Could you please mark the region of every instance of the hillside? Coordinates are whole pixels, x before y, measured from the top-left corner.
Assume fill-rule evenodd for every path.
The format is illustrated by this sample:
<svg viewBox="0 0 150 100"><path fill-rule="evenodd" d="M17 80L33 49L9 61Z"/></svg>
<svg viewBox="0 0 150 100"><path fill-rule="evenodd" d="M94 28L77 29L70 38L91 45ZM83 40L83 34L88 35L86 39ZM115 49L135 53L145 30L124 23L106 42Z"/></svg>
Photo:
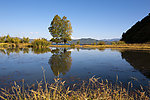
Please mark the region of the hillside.
<svg viewBox="0 0 150 100"><path fill-rule="evenodd" d="M100 41L104 41L108 44L110 44L110 42L115 41L119 41L119 38L109 39L104 39L100 40L89 38L82 38L80 39L74 39L69 43L77 43L77 41L80 41L80 44L85 44L98 43Z"/></svg>
<svg viewBox="0 0 150 100"><path fill-rule="evenodd" d="M126 42L127 43L143 43L150 42L150 14L144 18L140 21L139 21L128 30L127 29L126 33L123 33L122 38L121 40Z"/></svg>

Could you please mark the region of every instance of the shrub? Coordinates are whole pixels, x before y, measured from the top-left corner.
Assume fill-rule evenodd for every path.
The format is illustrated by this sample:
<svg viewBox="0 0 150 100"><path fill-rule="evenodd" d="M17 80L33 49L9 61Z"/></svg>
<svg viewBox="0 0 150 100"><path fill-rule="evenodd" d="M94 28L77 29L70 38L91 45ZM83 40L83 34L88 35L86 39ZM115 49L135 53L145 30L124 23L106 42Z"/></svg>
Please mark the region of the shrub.
<svg viewBox="0 0 150 100"><path fill-rule="evenodd" d="M17 44L21 42L21 40L20 39L16 37L15 39L14 37L14 43L16 43Z"/></svg>
<svg viewBox="0 0 150 100"><path fill-rule="evenodd" d="M0 37L0 43L5 43L5 40L6 36L2 36L4 37Z"/></svg>
<svg viewBox="0 0 150 100"><path fill-rule="evenodd" d="M43 48L49 46L51 43L44 39L34 39L36 40L32 41L32 46L35 48Z"/></svg>
<svg viewBox="0 0 150 100"><path fill-rule="evenodd" d="M123 41L118 41L117 44L127 44Z"/></svg>
<svg viewBox="0 0 150 100"><path fill-rule="evenodd" d="M69 46L74 47L75 47L75 43L73 43Z"/></svg>
<svg viewBox="0 0 150 100"><path fill-rule="evenodd" d="M80 44L80 40L78 40L77 42L78 46Z"/></svg>
<svg viewBox="0 0 150 100"><path fill-rule="evenodd" d="M29 43L29 38L27 37L26 39L24 36L22 40L21 38L21 43Z"/></svg>
<svg viewBox="0 0 150 100"><path fill-rule="evenodd" d="M93 45L96 45L96 42L94 42Z"/></svg>
<svg viewBox="0 0 150 100"><path fill-rule="evenodd" d="M99 40L98 45L104 45L107 44L103 41L100 41Z"/></svg>
<svg viewBox="0 0 150 100"><path fill-rule="evenodd" d="M114 41L110 43L113 45L116 45L127 44L123 41L115 41L117 42Z"/></svg>
<svg viewBox="0 0 150 100"><path fill-rule="evenodd" d="M111 42L112 45L116 45L116 42L114 41Z"/></svg>

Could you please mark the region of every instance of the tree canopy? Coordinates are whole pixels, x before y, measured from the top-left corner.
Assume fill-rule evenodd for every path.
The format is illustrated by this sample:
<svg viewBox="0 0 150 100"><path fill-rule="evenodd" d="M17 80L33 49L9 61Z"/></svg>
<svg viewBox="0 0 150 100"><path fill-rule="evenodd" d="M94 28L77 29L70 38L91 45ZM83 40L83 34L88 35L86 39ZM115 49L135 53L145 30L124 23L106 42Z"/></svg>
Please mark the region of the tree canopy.
<svg viewBox="0 0 150 100"><path fill-rule="evenodd" d="M48 27L50 34L51 34L53 38L51 40L52 42L56 42L56 44L62 42L64 42L66 44L67 41L71 41L71 37L72 33L71 35L72 31L72 28L70 20L67 20L67 17L63 16L63 18L59 17L61 16L56 15L53 19L51 23L49 29Z"/></svg>
<svg viewBox="0 0 150 100"><path fill-rule="evenodd" d="M125 41L127 43L143 43L150 42L150 14L144 18L140 21L139 21L128 30L127 29L126 33L124 33L123 32L121 41Z"/></svg>

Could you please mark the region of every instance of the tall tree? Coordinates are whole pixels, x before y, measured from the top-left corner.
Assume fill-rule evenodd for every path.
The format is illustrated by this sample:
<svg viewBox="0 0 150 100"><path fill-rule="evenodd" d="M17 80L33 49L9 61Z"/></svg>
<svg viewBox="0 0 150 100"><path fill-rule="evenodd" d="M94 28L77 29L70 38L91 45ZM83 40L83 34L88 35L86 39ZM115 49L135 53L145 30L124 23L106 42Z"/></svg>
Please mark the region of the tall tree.
<svg viewBox="0 0 150 100"><path fill-rule="evenodd" d="M68 20L67 21L67 17L63 16L62 20L61 17L57 15L53 18L53 19L49 28L48 27L50 34L54 37L50 40L53 42L59 43L60 42L64 42L66 45L66 42L71 40L72 30L71 22Z"/></svg>
<svg viewBox="0 0 150 100"><path fill-rule="evenodd" d="M61 35L61 24L62 26L61 21L61 17L57 15L53 18L53 19L49 28L48 27L50 34L51 34L53 38L50 40L53 42L59 43L60 41L61 36L60 38Z"/></svg>
<svg viewBox="0 0 150 100"><path fill-rule="evenodd" d="M66 44L67 41L71 41L71 37L72 33L71 35L72 31L72 28L70 20L67 20L67 17L63 16L62 21L61 34L61 40Z"/></svg>

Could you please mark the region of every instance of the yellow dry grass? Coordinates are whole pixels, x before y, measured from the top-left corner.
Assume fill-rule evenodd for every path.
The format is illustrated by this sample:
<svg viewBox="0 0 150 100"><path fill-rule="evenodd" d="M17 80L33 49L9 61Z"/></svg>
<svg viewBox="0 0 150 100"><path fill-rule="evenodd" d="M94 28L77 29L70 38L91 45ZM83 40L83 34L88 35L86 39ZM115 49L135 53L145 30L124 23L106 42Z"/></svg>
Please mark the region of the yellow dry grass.
<svg viewBox="0 0 150 100"><path fill-rule="evenodd" d="M23 85L21 86L17 85L15 81L14 83L14 87L13 85L10 91L6 89L1 89L1 93L0 98L6 100L138 100L149 100L150 98L147 96L145 91L141 88L141 91L139 90L136 91L131 93L128 89L133 87L132 83L129 82L128 84L128 88L126 89L122 87L122 83L120 83L120 85L117 84L113 86L112 84L107 81L109 80L102 81L104 80L99 81L99 78L96 78L92 77L91 79L90 77L88 84L87 84L83 81L82 85L78 86L76 86L77 84L72 85L74 86L67 86L65 85L65 81L63 81L59 78L54 78L55 82L51 84L48 84L44 78L44 85L43 87L42 82L37 83L37 87L35 90L33 87L29 87L26 91L24 88L24 79L23 81ZM34 86L36 85L31 85Z"/></svg>

